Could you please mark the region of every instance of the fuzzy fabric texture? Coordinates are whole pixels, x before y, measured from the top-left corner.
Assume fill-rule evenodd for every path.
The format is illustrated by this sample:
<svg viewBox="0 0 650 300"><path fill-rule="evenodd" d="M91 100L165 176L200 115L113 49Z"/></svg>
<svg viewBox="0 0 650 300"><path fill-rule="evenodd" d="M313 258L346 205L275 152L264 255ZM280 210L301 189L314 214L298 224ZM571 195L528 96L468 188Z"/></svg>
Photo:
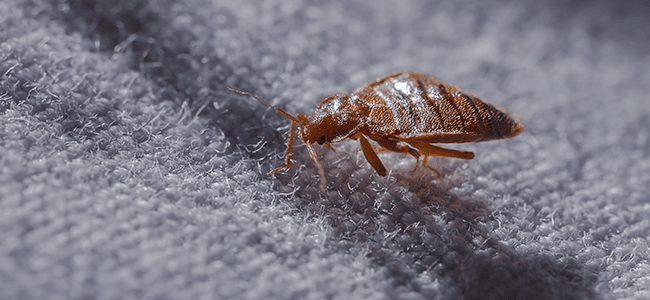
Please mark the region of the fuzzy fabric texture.
<svg viewBox="0 0 650 300"><path fill-rule="evenodd" d="M650 6L644 1L321 1L287 0L250 1L158 0L114 1L96 0L0 0L0 299L650 299L650 33ZM422 167L413 172L415 159L401 154L379 153L390 174L380 178L361 155L357 140L335 144L339 156L316 144L319 159L327 174L327 192L320 192L318 171L302 143L295 144L294 169L269 176L265 173L282 164L289 121L252 98L228 91L226 84L247 90L292 114L309 112L325 94L347 91L390 72L412 70L427 73L519 115L527 130L514 139L450 146L477 154L473 160L430 158L429 163L441 176Z"/></svg>

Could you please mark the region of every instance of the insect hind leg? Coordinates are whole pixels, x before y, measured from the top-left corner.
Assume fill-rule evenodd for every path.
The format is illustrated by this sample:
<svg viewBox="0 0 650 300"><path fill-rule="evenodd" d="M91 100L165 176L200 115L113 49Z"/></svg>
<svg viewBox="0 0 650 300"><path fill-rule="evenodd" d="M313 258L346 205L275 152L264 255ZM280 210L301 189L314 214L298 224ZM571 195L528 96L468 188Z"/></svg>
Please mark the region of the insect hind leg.
<svg viewBox="0 0 650 300"><path fill-rule="evenodd" d="M416 163L413 172L417 170L419 163L419 159L421 155L417 150L404 144L400 143L397 141L386 139L376 139L375 141L382 147L387 151L390 151L399 153L410 154L416 159ZM426 161L426 155L425 158Z"/></svg>
<svg viewBox="0 0 650 300"><path fill-rule="evenodd" d="M417 141L408 141L407 143L420 151L418 151L421 155L430 156L451 157L467 159L471 159L474 158L474 153L443 148L441 147L435 146L427 142Z"/></svg>
<svg viewBox="0 0 650 300"><path fill-rule="evenodd" d="M427 161L429 156L427 155L425 155L423 160L422 162L422 166L428 169L433 172L440 177L442 177L442 174L432 167L431 167L427 165ZM417 169L417 164L416 167Z"/></svg>
<svg viewBox="0 0 650 300"><path fill-rule="evenodd" d="M442 176L438 171L433 168L426 165L429 156L450 157L460 158L467 159L472 159L475 155L471 152L461 151L439 147L426 142L418 141L409 141L408 144L418 149L420 154L424 156L422 163L424 167L434 172L439 176Z"/></svg>
<svg viewBox="0 0 650 300"><path fill-rule="evenodd" d="M417 159L419 159L420 155L420 154L417 150L393 140L385 139L372 139L374 140L382 147L389 151L400 153L409 154L416 158Z"/></svg>

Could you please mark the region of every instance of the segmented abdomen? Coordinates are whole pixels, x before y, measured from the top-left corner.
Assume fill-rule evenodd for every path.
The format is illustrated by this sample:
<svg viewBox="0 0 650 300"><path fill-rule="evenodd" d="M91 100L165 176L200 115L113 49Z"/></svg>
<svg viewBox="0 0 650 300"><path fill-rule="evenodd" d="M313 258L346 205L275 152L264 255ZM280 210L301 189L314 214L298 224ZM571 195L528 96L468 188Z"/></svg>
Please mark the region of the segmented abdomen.
<svg viewBox="0 0 650 300"><path fill-rule="evenodd" d="M461 92L457 87L442 82L432 77L414 72L393 73L383 78L360 87L351 93L351 98L357 101L359 105L364 105L370 112L366 119L366 126L371 134L383 136L401 140L423 140L442 143L449 142L472 142L511 137L523 131L523 125L503 111L471 95Z"/></svg>

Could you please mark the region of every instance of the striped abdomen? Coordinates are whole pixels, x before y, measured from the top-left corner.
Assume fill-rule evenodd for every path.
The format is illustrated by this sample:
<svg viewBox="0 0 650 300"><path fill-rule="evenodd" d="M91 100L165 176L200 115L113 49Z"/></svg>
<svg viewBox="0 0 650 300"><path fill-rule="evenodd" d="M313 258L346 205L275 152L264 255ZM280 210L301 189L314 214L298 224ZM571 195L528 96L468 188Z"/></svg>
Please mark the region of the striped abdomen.
<svg viewBox="0 0 650 300"><path fill-rule="evenodd" d="M393 73L383 78L360 87L350 94L350 99L370 112L365 118L366 127L368 134L402 141L415 140L426 141L436 143L448 143L473 142L512 137L523 131L523 127L515 117L511 117L505 112L469 94L461 92L457 87L442 82L432 77L414 72Z"/></svg>

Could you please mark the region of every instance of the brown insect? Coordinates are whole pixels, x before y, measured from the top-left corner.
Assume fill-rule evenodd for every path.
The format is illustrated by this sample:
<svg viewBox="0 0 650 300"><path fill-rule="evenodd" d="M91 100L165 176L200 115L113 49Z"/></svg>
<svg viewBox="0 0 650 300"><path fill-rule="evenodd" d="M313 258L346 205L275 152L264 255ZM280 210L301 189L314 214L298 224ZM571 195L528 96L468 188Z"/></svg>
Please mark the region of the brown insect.
<svg viewBox="0 0 650 300"><path fill-rule="evenodd" d="M525 128L516 115L509 116L506 111L495 107L470 94L460 91L457 87L440 81L430 76L414 72L400 72L391 74L361 86L350 93L335 94L324 98L310 115L298 114L294 117L281 109L271 105L248 92L229 87L232 91L251 96L292 121L288 132L285 165L270 172L269 175L292 167L292 155L296 124L302 126L299 136L307 148L318 169L321 179L321 190L325 189L326 182L324 169L318 161L312 144L317 143L335 152L330 144L340 142L348 138L359 140L365 157L378 174L384 177L388 172L367 139L373 139L380 146L389 151L410 154L419 161L419 156L425 156L421 165L425 165L428 156L452 157L470 159L474 157L474 153L442 148L431 143L453 143L476 142L513 137L522 132Z"/></svg>

